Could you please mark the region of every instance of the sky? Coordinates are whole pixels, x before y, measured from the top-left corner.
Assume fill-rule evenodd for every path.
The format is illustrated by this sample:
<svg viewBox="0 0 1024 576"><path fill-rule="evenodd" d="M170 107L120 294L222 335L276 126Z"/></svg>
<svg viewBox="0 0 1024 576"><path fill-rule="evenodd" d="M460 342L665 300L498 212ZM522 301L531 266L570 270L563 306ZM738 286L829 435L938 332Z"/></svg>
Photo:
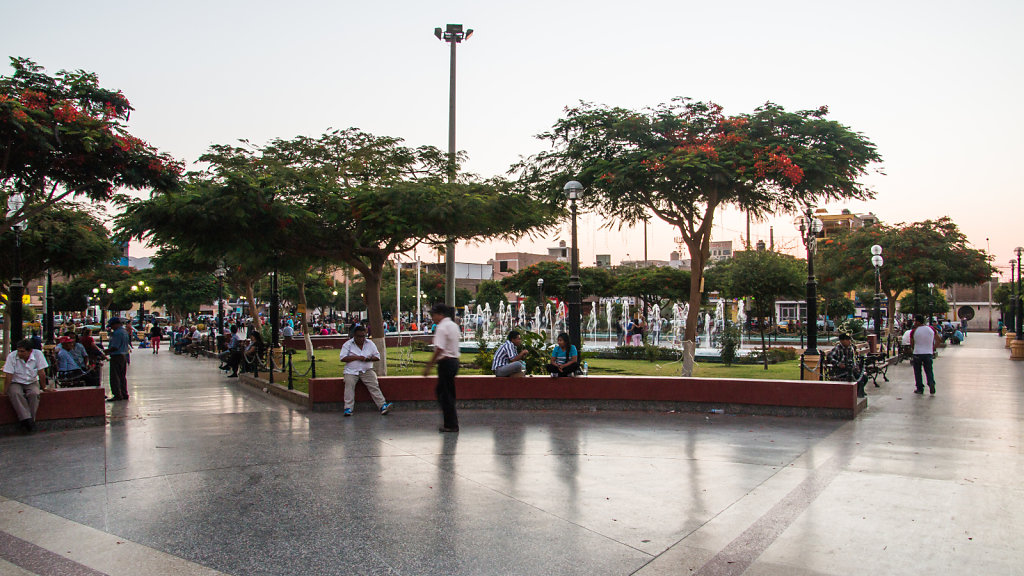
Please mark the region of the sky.
<svg viewBox="0 0 1024 576"><path fill-rule="evenodd" d="M0 0L0 54L31 58L52 73L65 68L97 72L104 87L122 89L135 107L129 126L131 132L183 161L194 162L210 145L319 135L329 128L357 127L376 134L402 137L408 144L447 147L449 49L433 36L433 28L459 22L475 33L457 49L457 147L469 155L464 170L486 177L505 174L511 163L543 149L535 135L553 126L565 108L581 101L640 109L683 96L720 103L728 114L747 113L769 100L791 110L829 106L831 118L872 139L884 160L863 181L877 194L873 200L822 206L830 211L875 212L885 223L909 222L948 215L957 222L975 248L989 250L1005 279L1014 247L1024 245L1022 187L1017 169L1024 154L1024 119L1017 106L1024 101L1024 2L1009 0L963 2L891 0L833 1L521 1L517 2L393 1L180 1L174 2ZM643 228L623 229L590 213L580 218L581 264L593 265L596 254L611 254L614 261L644 258ZM519 242L459 245L457 261L485 262L501 251L541 252L569 237L567 224L560 232ZM797 254L802 248L790 214L752 225L752 241L766 240L773 229L776 246ZM666 260L678 234L658 220L647 227L648 258ZM740 242L745 232L745 215L727 208L716 216L714 239ZM133 246L133 255L149 254L143 246ZM437 259L424 248L420 258Z"/></svg>

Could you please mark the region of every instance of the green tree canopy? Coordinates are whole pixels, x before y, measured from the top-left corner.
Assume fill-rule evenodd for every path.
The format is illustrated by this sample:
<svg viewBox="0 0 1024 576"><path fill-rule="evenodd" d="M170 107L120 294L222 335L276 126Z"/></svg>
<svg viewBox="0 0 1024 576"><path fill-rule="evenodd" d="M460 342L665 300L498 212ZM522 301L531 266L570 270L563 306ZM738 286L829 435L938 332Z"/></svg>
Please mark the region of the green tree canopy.
<svg viewBox="0 0 1024 576"><path fill-rule="evenodd" d="M870 246L881 245L883 252L884 264L880 271L881 292L888 297L888 317L893 318L897 296L916 288L921 290L930 283L944 287L954 284L974 285L986 281L995 270L990 264L991 256L982 251L970 247L965 236L951 219L944 217L937 220L928 220L907 224L903 223L892 225L879 224L869 227L840 232L818 243L819 250L817 259L828 263L828 269L838 276L837 280L840 286L847 290L866 288L872 291L875 287L875 271L871 263Z"/></svg>
<svg viewBox="0 0 1024 576"><path fill-rule="evenodd" d="M649 267L621 270L612 289L615 295L630 296L637 298L648 306L656 304L665 307L668 303L676 301L686 301L689 294L689 272L669 267L653 267Z"/></svg>
<svg viewBox="0 0 1024 576"><path fill-rule="evenodd" d="M719 205L733 205L756 215L794 210L804 205L836 199L871 197L872 193L857 182L870 163L880 160L874 146L867 138L834 121L826 120L827 108L789 113L771 102L748 114L725 116L720 105L677 99L670 103L639 111L584 103L568 110L549 132L538 136L552 147L514 167L522 184L548 197L550 202L565 203L558 196L567 180L579 180L584 186L583 207L628 224L646 219L651 213L677 228L691 256L690 310L685 337L693 346L700 307L703 270L710 256L710 242L714 215ZM692 373L692 355L687 354L682 373Z"/></svg>

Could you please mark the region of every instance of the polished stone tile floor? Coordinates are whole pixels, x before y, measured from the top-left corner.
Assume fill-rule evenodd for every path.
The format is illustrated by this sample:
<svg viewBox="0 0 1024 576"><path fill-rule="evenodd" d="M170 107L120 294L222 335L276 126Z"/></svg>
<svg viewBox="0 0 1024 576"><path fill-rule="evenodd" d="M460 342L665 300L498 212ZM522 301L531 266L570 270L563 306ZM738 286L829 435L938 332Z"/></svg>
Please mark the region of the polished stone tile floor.
<svg viewBox="0 0 1024 576"><path fill-rule="evenodd" d="M337 413L310 413L221 377L212 361L135 351L129 373L132 401L110 405L107 427L0 438L0 574L151 574L638 575L1024 574L1024 456L1024 363L1013 363L995 335L971 334L965 346L943 350L936 364L939 386L935 397L913 395L913 376L907 364L890 369L891 382L869 389L869 408L854 421L657 412L519 411L462 410L460 435L438 435L438 413L397 409L386 418L364 408L348 419Z"/></svg>

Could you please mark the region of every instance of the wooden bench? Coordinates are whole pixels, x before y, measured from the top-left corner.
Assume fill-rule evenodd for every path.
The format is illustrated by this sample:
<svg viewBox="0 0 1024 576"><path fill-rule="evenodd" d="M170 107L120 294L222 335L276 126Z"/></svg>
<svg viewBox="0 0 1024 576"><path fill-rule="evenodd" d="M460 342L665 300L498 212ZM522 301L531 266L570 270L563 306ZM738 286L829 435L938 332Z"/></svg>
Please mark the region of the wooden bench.
<svg viewBox="0 0 1024 576"><path fill-rule="evenodd" d="M106 412L105 405L105 390L101 388L89 387L87 388L68 388L46 391L41 394L36 420L37 430L75 428L89 426L104 425ZM9 398L4 394L0 394L0 433L9 433L19 431L18 419Z"/></svg>
<svg viewBox="0 0 1024 576"><path fill-rule="evenodd" d="M564 408L569 409L655 410L670 409L701 412L720 409L732 413L813 416L853 419L867 404L856 396L855 383L812 380L725 379L636 376L595 376L551 379L547 377L507 378L473 374L457 376L456 385L459 405L465 407L524 409ZM435 406L436 377L398 376L379 378L381 389L389 402L426 407ZM316 378L309 381L309 406L315 411L331 411L343 409L344 378ZM364 387L356 386L356 402L371 402Z"/></svg>

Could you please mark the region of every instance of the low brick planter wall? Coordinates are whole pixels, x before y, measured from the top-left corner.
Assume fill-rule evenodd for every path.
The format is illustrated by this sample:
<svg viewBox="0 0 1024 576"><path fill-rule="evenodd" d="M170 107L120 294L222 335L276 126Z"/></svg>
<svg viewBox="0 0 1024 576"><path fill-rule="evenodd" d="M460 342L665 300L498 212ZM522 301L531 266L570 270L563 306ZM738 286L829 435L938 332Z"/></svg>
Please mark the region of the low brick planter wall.
<svg viewBox="0 0 1024 576"><path fill-rule="evenodd" d="M673 409L684 411L704 411L718 409L731 413L813 416L852 419L866 406L866 400L856 398L856 384L844 382L809 381L626 376L596 376L552 379L547 377L505 378L483 375L458 376L456 382L458 402L461 407L546 408L632 410L650 410ZM401 405L428 406L435 402L435 377L379 377L380 384L386 398ZM317 378L309 381L309 401L314 411L340 410L343 402L344 382L343 378ZM356 402L370 402L369 395L361 385L356 387Z"/></svg>
<svg viewBox="0 0 1024 576"><path fill-rule="evenodd" d="M36 426L38 430L73 428L106 424L105 390L101 388L87 387L51 390L42 393L36 419ZM0 432L8 433L20 430L15 412L7 395L0 393Z"/></svg>

